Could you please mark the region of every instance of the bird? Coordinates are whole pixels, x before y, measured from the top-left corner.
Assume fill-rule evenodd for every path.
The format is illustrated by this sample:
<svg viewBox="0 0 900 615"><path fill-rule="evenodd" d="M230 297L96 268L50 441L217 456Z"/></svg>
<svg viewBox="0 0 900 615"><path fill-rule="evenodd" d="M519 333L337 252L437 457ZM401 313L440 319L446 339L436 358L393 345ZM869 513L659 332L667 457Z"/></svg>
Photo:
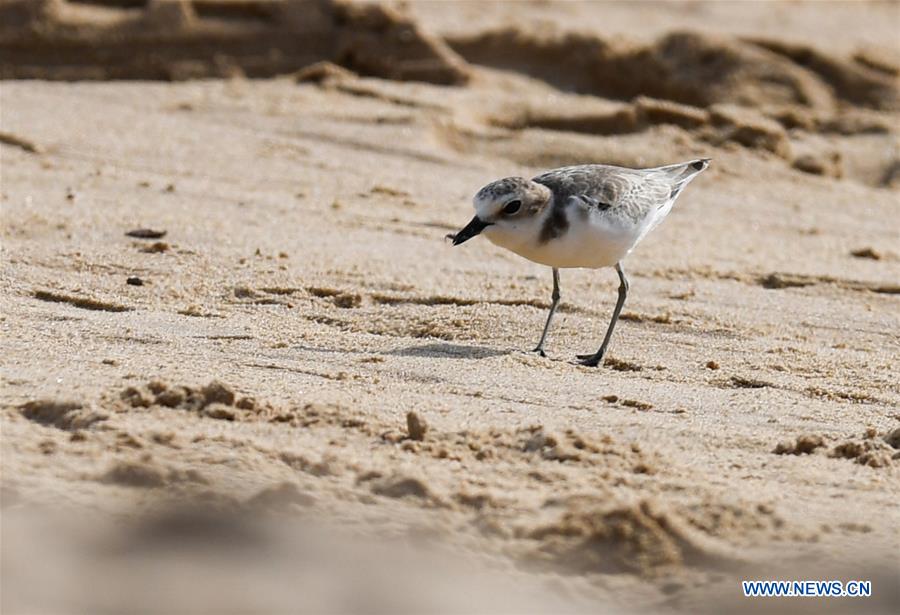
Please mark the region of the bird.
<svg viewBox="0 0 900 615"><path fill-rule="evenodd" d="M481 234L494 244L534 262L551 267L553 283L549 312L539 342L533 351L545 357L545 342L561 298L559 270L565 268L614 268L619 278L618 296L611 320L599 349L595 353L575 355L579 364L597 367L606 356L615 327L627 297L630 285L621 261L668 215L682 190L710 164L710 159L698 159L659 167L637 169L605 164L587 164L564 167L548 171L529 180L522 177L508 177L491 182L479 190L472 200L476 214L459 232L447 236L455 247Z"/></svg>

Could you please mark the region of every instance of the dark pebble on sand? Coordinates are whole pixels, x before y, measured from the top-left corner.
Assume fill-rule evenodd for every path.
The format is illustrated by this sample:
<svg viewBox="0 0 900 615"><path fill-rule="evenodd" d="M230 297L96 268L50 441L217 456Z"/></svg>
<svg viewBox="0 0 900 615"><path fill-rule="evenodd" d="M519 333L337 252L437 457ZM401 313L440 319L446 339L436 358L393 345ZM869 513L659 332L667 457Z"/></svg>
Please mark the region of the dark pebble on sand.
<svg viewBox="0 0 900 615"><path fill-rule="evenodd" d="M141 278L132 276L127 278L126 282L128 285L137 286L143 286L144 282Z"/></svg>
<svg viewBox="0 0 900 615"><path fill-rule="evenodd" d="M164 230L157 230L146 228L140 228L138 229L134 229L126 232L126 236L143 239L158 239L164 237L168 231Z"/></svg>

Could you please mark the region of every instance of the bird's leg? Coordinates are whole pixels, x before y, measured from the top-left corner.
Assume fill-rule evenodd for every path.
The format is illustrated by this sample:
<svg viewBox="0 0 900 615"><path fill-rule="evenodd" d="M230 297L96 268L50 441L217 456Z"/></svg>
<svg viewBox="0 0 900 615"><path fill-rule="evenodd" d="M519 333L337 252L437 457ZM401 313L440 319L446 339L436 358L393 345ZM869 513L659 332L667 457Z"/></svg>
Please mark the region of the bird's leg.
<svg viewBox="0 0 900 615"><path fill-rule="evenodd" d="M553 280L552 300L548 316L539 342L533 352L537 352L540 356L545 357L544 346L553 317L560 301L559 272L557 268L552 268Z"/></svg>
<svg viewBox="0 0 900 615"><path fill-rule="evenodd" d="M613 314L603 341L598 351L592 355L576 355L582 365L594 367L598 365L603 359L607 351L613 332L621 311L626 299L629 287L629 283L621 264L622 263L616 263L615 268L620 280L620 284L618 290L618 299Z"/></svg>

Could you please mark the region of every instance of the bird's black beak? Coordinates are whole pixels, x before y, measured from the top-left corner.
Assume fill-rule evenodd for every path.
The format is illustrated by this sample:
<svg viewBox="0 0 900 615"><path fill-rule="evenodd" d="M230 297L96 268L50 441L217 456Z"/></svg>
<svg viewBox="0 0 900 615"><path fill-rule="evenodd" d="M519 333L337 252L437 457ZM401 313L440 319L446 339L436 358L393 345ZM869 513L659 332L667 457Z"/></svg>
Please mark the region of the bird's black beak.
<svg viewBox="0 0 900 615"><path fill-rule="evenodd" d="M483 221L476 215L464 228L454 235L452 235L452 242L454 246L459 245L481 233L484 229L492 224Z"/></svg>

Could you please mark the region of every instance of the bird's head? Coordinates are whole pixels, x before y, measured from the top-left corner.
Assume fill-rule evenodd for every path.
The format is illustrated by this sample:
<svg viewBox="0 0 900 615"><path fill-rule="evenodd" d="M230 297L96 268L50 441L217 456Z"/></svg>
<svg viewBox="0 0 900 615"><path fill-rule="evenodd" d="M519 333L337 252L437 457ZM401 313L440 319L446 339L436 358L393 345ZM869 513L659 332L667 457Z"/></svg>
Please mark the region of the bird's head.
<svg viewBox="0 0 900 615"><path fill-rule="evenodd" d="M552 197L551 191L544 185L519 177L509 177L491 183L482 188L474 197L473 202L476 214L469 224L453 236L453 245L459 245L483 232L492 240L492 235L515 234L534 224L540 213L548 204Z"/></svg>

